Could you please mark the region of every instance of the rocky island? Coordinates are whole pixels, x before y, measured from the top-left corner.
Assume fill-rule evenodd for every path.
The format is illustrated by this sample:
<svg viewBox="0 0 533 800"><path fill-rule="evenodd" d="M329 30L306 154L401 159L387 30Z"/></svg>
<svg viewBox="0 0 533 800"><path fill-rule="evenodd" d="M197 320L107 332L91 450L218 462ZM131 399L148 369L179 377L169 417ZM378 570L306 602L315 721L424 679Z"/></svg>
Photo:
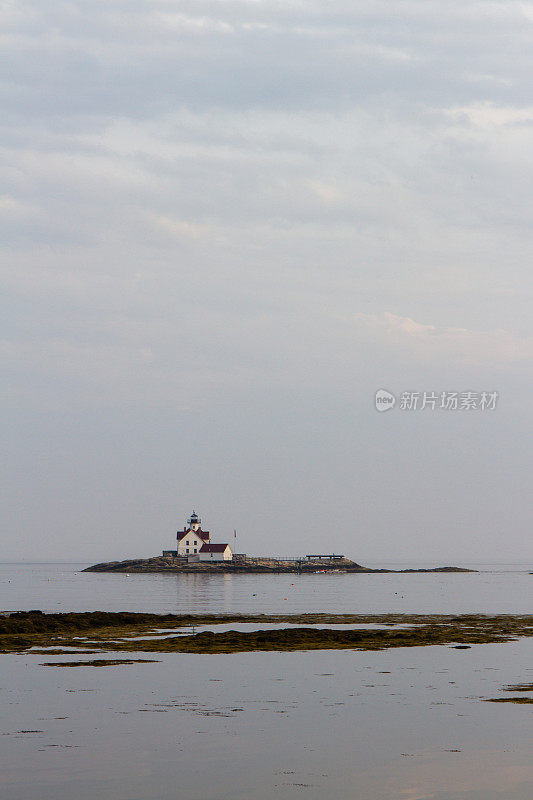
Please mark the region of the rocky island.
<svg viewBox="0 0 533 800"><path fill-rule="evenodd" d="M151 557L152 558L105 562L89 566L83 572L134 573L218 573L222 572L238 574L247 573L374 573L459 573L477 571L455 566L443 566L427 569L405 569L401 570L385 569L374 569L363 566L343 556L336 556L330 560L323 556L319 558L297 559L293 561L271 558L251 557L243 556L224 561L204 562L193 562L177 557L167 556Z"/></svg>
<svg viewBox="0 0 533 800"><path fill-rule="evenodd" d="M330 573L349 572L353 573L438 572L469 572L476 571L453 566L438 567L430 569L406 569L402 570L382 569L372 569L361 565L343 555L333 553L325 554L312 554L291 558L282 558L269 556L255 557L235 553L227 542L214 542L209 531L201 529L201 520L194 510L182 530L178 530L176 535L177 545L176 550L163 550L162 555L148 558L98 563L87 568L83 572L154 573L196 573L200 572L209 573L225 572L238 573Z"/></svg>

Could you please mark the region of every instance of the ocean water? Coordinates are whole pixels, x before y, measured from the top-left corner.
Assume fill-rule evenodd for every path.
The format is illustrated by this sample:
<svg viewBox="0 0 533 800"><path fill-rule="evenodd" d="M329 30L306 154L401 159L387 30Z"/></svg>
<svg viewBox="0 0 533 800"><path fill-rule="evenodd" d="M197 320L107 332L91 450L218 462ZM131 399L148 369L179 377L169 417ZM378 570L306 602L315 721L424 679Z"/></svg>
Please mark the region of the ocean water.
<svg viewBox="0 0 533 800"><path fill-rule="evenodd" d="M60 668L44 665L48 661L71 661L73 656L31 653L0 656L0 797L4 800L264 800L276 799L333 800L530 800L533 796L533 705L493 704L484 700L501 696L508 683L533 683L533 638L501 644L477 645L466 651L441 646L398 649L378 652L332 651L214 655L106 653L98 658L150 658L157 662L124 666ZM0 608L57 610L138 610L162 612L298 611L531 613L532 577L526 567L502 566L479 574L435 575L194 576L82 574L82 565L3 565L0 571ZM95 657L75 655L77 661Z"/></svg>
<svg viewBox="0 0 533 800"><path fill-rule="evenodd" d="M25 610L37 608L46 611L141 611L159 613L241 613L299 613L306 612L357 613L533 613L533 565L474 565L469 568L479 569L479 573L351 574L262 574L230 575L188 574L180 575L164 574L82 573L85 564L0 564L0 610ZM398 569L413 565L386 565Z"/></svg>

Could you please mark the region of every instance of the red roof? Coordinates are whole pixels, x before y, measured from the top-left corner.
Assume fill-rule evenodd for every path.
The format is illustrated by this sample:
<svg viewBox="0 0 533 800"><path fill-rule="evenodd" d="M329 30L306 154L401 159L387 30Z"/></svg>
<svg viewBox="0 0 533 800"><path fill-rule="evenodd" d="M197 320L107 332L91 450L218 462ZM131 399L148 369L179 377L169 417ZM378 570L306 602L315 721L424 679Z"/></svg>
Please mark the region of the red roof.
<svg viewBox="0 0 533 800"><path fill-rule="evenodd" d="M210 537L210 531L204 531L200 528L193 532L190 528L182 532L180 531L177 532L177 538L179 542L186 536L191 534L195 534L204 541L208 541Z"/></svg>
<svg viewBox="0 0 533 800"><path fill-rule="evenodd" d="M223 553L228 546L228 543L206 543L200 548L200 553L204 553L213 552Z"/></svg>

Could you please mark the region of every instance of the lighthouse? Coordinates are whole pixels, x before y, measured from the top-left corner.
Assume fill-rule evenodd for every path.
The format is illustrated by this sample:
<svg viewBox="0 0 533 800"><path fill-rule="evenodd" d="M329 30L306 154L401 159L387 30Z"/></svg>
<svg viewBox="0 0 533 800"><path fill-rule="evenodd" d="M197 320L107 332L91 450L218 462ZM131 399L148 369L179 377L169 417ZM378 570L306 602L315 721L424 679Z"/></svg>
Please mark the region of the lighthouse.
<svg viewBox="0 0 533 800"><path fill-rule="evenodd" d="M193 512L188 520L187 520L190 530L196 532L201 526L201 520L193 509Z"/></svg>
<svg viewBox="0 0 533 800"><path fill-rule="evenodd" d="M199 554L201 549L204 544L209 543L210 537L209 531L203 531L201 527L201 520L198 516L194 510L182 531L177 531L177 556L191 556Z"/></svg>
<svg viewBox="0 0 533 800"><path fill-rule="evenodd" d="M201 520L194 510L187 521L187 525L181 530L177 532L177 550L173 552L179 557L186 557L188 561L225 561L232 560L232 551L228 543L212 543L210 540L210 535L209 531L203 531L201 527Z"/></svg>

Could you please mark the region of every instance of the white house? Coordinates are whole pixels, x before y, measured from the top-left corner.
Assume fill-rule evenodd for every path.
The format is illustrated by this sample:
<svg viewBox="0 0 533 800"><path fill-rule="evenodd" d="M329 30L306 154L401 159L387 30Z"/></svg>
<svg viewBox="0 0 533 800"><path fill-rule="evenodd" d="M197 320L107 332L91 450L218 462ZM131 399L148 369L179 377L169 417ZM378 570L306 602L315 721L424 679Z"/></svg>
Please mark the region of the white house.
<svg viewBox="0 0 533 800"><path fill-rule="evenodd" d="M194 511L188 521L188 527L184 526L183 531L177 531L177 556L186 556L195 555L199 553L204 544L208 543L210 539L210 532L201 530L201 521Z"/></svg>
<svg viewBox="0 0 533 800"><path fill-rule="evenodd" d="M226 543L204 543L199 552L199 561L227 561L232 560L233 556L230 546Z"/></svg>
<svg viewBox="0 0 533 800"><path fill-rule="evenodd" d="M163 555L170 554L187 557L189 561L227 561L232 560L233 556L230 546L226 543L215 544L210 542L210 535L209 531L203 531L201 527L201 521L194 511L188 521L188 527L184 526L183 531L177 531L177 551L163 551Z"/></svg>

